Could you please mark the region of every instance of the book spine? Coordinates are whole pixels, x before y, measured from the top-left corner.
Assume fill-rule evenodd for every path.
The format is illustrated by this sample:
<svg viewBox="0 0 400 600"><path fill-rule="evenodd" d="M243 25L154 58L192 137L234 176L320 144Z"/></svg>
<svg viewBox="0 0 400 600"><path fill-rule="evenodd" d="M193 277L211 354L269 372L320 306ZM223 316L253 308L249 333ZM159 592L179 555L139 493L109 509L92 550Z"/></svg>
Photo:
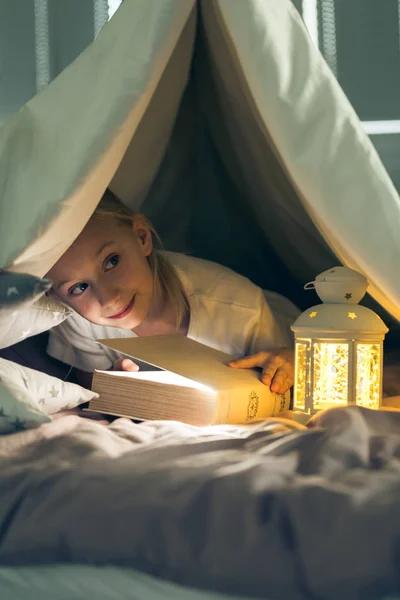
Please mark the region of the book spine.
<svg viewBox="0 0 400 600"><path fill-rule="evenodd" d="M262 384L250 389L241 388L233 390L226 390L219 393L217 403L217 409L214 424L234 424L247 423L277 415L289 409L290 405L290 393L289 391L284 394L279 394L272 392L268 386Z"/></svg>

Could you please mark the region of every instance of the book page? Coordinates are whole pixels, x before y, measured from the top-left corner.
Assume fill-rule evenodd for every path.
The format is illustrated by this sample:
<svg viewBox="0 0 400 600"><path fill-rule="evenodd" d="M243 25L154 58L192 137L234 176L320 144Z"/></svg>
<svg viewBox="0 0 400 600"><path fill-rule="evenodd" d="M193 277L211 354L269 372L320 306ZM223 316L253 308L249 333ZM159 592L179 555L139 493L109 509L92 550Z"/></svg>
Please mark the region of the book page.
<svg viewBox="0 0 400 600"><path fill-rule="evenodd" d="M96 372L105 374L112 377L122 377L140 381L148 381L152 382L191 388L207 391L211 391L209 388L198 382L168 371L139 371L135 372L119 371L108 371L96 370Z"/></svg>

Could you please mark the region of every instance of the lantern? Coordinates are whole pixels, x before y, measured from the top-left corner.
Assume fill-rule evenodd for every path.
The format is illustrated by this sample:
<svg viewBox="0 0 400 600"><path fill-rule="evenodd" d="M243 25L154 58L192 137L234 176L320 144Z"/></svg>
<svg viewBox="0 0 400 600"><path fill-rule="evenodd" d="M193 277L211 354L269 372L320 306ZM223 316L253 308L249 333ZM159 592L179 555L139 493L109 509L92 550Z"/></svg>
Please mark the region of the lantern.
<svg viewBox="0 0 400 600"><path fill-rule="evenodd" d="M351 269L343 267L335 267L317 276L315 281L306 285L304 289L315 289L323 304L314 306L300 315L292 327L295 337L295 365L294 410L309 414L328 408L353 404L372 409L377 409L381 406L382 388L383 339L388 330L380 317L371 310L358 304L367 291L368 281L363 275Z"/></svg>

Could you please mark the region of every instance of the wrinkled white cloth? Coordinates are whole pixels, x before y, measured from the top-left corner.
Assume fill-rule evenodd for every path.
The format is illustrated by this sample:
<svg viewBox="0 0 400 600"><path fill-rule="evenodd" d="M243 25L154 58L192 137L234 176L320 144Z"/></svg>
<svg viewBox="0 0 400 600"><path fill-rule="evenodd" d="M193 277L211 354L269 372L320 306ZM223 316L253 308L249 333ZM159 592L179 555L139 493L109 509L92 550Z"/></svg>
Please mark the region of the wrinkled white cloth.
<svg viewBox="0 0 400 600"><path fill-rule="evenodd" d="M31 431L0 437L0 565L50 564L65 563L127 566L183 585L239 595L286 600L309 598L352 600L359 598L374 599L399 595L398 558L400 483L400 412L374 411L352 407L331 410L317 416L309 429L280 418L245 426L217 426L200 428L172 422L133 423L122 418L109 425L68 415Z"/></svg>

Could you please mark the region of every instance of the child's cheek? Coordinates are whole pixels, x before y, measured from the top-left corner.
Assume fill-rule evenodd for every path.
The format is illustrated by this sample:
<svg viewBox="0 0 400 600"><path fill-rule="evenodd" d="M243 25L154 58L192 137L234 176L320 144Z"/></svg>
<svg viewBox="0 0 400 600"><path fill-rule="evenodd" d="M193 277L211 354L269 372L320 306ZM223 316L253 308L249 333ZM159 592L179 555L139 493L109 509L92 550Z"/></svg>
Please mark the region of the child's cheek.
<svg viewBox="0 0 400 600"><path fill-rule="evenodd" d="M114 276L114 280L115 284L123 288L130 285L134 279L133 273L126 263L121 264L119 269L115 271Z"/></svg>
<svg viewBox="0 0 400 600"><path fill-rule="evenodd" d="M89 294L84 294L81 298L77 299L72 307L75 310L82 316L89 320L94 320L101 315L101 309L100 304L96 301L94 297Z"/></svg>

